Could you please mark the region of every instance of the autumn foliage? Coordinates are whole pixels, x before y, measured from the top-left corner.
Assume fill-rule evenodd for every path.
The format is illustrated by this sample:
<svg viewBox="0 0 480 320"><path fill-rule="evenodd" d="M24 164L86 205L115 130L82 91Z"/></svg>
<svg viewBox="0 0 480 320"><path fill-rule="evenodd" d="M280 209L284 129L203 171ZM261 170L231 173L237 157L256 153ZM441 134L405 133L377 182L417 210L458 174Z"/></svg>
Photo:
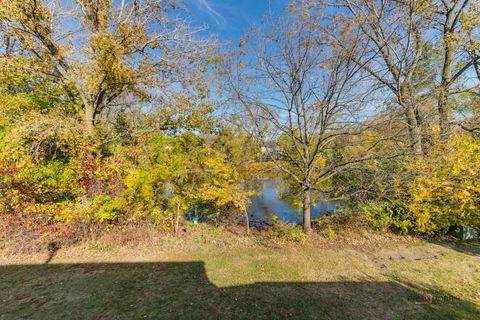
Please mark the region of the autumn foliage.
<svg viewBox="0 0 480 320"><path fill-rule="evenodd" d="M252 181L267 176L280 178L289 186L291 203L303 208L304 231L311 232L310 205L321 197L338 200L349 215L358 214L377 230L392 229L403 233L440 234L463 227L480 228L480 124L479 99L480 67L478 1L384 1L344 0L331 7L320 1L292 1L281 18L268 17L235 45L222 44L212 37L204 37L202 28L194 28L185 9L175 1L159 0L129 1L94 0L60 1L32 0L20 1L0 0L0 227L4 239L15 242L17 238L68 243L99 235L111 229L124 230L144 225L161 232L177 233L187 213L215 223L242 223L255 190ZM294 226L293 237L304 241L304 234ZM277 234L288 234L286 226L280 225Z"/></svg>

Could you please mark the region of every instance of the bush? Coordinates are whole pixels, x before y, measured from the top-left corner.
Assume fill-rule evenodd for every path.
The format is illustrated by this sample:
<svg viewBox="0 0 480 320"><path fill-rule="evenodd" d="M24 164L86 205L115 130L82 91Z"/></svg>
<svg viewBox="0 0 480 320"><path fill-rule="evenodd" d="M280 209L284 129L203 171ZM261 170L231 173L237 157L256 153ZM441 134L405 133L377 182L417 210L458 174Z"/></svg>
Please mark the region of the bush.
<svg viewBox="0 0 480 320"><path fill-rule="evenodd" d="M365 214L367 222L372 226L381 232L383 232L390 228L400 232L400 233L405 234L409 232L412 226L408 211L406 210L405 205L401 202L371 202L360 206Z"/></svg>
<svg viewBox="0 0 480 320"><path fill-rule="evenodd" d="M307 238L306 234L302 231L302 227L300 225L292 224L288 224L284 222L279 220L277 216L273 215L272 222L272 226L268 230L272 237L282 240L288 241L292 241L297 242L303 244Z"/></svg>
<svg viewBox="0 0 480 320"><path fill-rule="evenodd" d="M420 234L434 234L445 233L454 228L465 227L480 228L480 142L472 136L462 133L454 133L448 142L438 140L438 133L432 130L432 146L425 154L413 156L405 159L404 172L397 172L396 178L385 184L390 191L383 197L372 198L360 206L364 213L369 224L381 231L391 228L402 233L413 232Z"/></svg>
<svg viewBox="0 0 480 320"><path fill-rule="evenodd" d="M464 134L457 134L447 143L438 143L436 147L429 151L429 155L414 159L409 169L415 173L415 177L408 186L408 190L411 200L406 207L411 214L415 224L415 230L420 233L445 233L453 227L480 227L480 143L471 136Z"/></svg>
<svg viewBox="0 0 480 320"><path fill-rule="evenodd" d="M101 222L107 222L111 223L116 222L121 218L127 207L127 203L125 199L121 198L112 199L107 196L100 196L94 199L94 205L100 206L95 213L95 217Z"/></svg>
<svg viewBox="0 0 480 320"><path fill-rule="evenodd" d="M335 232L333 228L330 226L328 226L326 233L327 237L331 239L332 238L335 236Z"/></svg>

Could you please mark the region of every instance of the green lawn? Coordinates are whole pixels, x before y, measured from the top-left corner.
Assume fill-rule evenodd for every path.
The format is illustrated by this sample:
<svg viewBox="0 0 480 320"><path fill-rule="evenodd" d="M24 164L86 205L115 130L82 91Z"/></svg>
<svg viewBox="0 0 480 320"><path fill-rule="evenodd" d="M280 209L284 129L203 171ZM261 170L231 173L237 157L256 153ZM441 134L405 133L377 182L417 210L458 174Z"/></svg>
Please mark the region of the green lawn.
<svg viewBox="0 0 480 320"><path fill-rule="evenodd" d="M75 257L66 254L48 264L7 264L0 267L0 319L283 319L480 319L480 258L474 250L470 251L464 246L462 251L441 245L420 242L406 245L376 250L352 247L336 247L318 248L314 244L278 246L274 247L237 245L217 246L210 244L172 251L168 254L153 254L141 261L140 251L131 250L131 259L124 254L95 252L91 259L87 256ZM415 304L424 300L419 295L423 290L432 295L432 305ZM83 263L71 263L76 260Z"/></svg>

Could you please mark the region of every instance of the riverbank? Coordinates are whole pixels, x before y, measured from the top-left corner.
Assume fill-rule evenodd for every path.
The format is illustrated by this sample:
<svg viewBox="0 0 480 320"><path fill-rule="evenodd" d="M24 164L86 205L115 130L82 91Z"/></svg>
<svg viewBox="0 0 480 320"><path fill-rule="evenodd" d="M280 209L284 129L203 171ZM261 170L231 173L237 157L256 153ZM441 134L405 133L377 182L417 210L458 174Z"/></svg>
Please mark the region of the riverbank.
<svg viewBox="0 0 480 320"><path fill-rule="evenodd" d="M165 236L157 238L152 237L150 242L115 244L103 239L83 243L56 251L48 251L31 254L18 254L5 250L0 251L1 274L0 285L1 319L93 319L218 319L222 318L257 319L289 318L308 319L476 319L480 313L480 256L475 243L433 242L414 238L389 234L381 235L364 231L348 238L340 233L331 238L315 234L302 243L268 240L257 235L246 236L233 230L213 228L207 225L197 225L194 230L177 237Z"/></svg>

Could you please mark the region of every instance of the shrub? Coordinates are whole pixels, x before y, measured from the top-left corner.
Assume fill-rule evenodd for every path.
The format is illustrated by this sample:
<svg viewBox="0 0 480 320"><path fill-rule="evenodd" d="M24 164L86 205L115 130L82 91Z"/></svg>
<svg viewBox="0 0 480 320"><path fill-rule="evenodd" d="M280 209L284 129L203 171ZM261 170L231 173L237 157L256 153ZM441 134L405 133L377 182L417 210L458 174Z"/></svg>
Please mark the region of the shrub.
<svg viewBox="0 0 480 320"><path fill-rule="evenodd" d="M298 242L303 244L306 240L307 237L305 233L304 234L300 225L293 224L289 224L279 220L277 216L273 215L272 220L272 226L268 230L272 237L282 240Z"/></svg>
<svg viewBox="0 0 480 320"><path fill-rule="evenodd" d="M95 217L101 222L108 222L110 223L117 222L125 211L127 207L127 203L125 199L121 198L112 199L107 196L97 196L94 201L94 205L100 206L95 213Z"/></svg>
<svg viewBox="0 0 480 320"><path fill-rule="evenodd" d="M328 226L326 233L327 237L331 239L332 238L334 237L335 233L334 229L330 226Z"/></svg>
<svg viewBox="0 0 480 320"><path fill-rule="evenodd" d="M303 232L302 227L299 225L295 225L295 226L289 229L287 235L287 239L293 241L303 244L306 240L307 239L307 235Z"/></svg>
<svg viewBox="0 0 480 320"><path fill-rule="evenodd" d="M440 144L431 150L427 156L421 157L413 161L409 169L416 174L415 178L408 186L408 191L412 199L406 207L413 217L416 231L420 233L431 233L446 232L453 227L480 227L480 142L469 135L463 134L457 134L447 143Z"/></svg>
<svg viewBox="0 0 480 320"><path fill-rule="evenodd" d="M368 223L381 232L383 232L390 228L398 231L403 234L408 233L412 226L408 211L406 210L405 205L401 202L371 202L360 206L365 214Z"/></svg>
<svg viewBox="0 0 480 320"><path fill-rule="evenodd" d="M322 219L323 216L319 218L314 220L314 225L317 227L315 228L321 229L324 225L325 224L324 219Z"/></svg>

